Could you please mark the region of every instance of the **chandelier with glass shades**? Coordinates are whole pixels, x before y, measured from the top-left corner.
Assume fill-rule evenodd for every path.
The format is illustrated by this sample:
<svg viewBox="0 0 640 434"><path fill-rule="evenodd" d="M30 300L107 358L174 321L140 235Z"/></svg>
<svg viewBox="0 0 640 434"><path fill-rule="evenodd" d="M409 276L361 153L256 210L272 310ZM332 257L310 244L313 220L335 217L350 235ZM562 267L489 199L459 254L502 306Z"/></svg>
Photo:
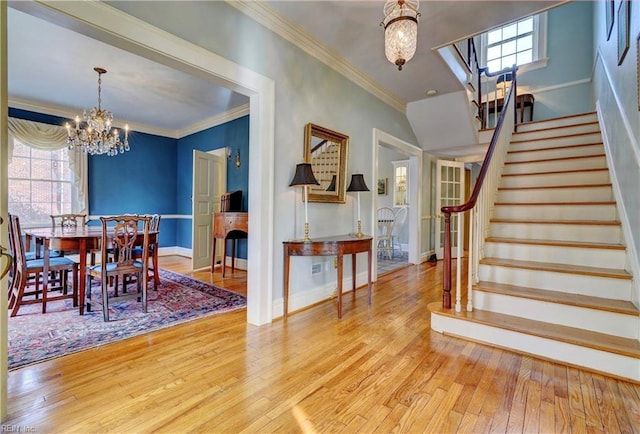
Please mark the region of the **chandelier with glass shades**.
<svg viewBox="0 0 640 434"><path fill-rule="evenodd" d="M112 156L131 150L128 143L128 125L125 125L125 133L123 143L120 139L120 135L117 129L112 128L113 114L110 112L101 108L101 75L107 72L105 68L95 67L94 69L98 74L98 105L89 110L84 110L83 115L84 124L81 124L79 115L75 119L75 129L71 127L68 122L66 125L68 135L67 142L69 149L75 149L93 155L98 155L105 154Z"/></svg>
<svg viewBox="0 0 640 434"><path fill-rule="evenodd" d="M390 62L398 66L398 70L402 70L404 64L410 60L416 52L417 38L418 18L421 14L418 12L419 4L419 0L388 0L385 4L383 11L384 17L380 25L384 27L385 33L385 55Z"/></svg>

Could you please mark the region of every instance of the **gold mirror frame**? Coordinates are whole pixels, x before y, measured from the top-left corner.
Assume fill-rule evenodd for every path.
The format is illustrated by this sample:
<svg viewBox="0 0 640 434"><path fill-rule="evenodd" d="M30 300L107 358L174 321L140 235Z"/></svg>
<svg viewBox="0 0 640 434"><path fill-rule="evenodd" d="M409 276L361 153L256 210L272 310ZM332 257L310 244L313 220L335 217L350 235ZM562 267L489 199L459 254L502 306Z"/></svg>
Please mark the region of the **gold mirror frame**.
<svg viewBox="0 0 640 434"><path fill-rule="evenodd" d="M348 136L311 123L305 126L305 162L311 164L314 175L320 184L309 188L308 202L345 203L346 189L346 164L348 156Z"/></svg>

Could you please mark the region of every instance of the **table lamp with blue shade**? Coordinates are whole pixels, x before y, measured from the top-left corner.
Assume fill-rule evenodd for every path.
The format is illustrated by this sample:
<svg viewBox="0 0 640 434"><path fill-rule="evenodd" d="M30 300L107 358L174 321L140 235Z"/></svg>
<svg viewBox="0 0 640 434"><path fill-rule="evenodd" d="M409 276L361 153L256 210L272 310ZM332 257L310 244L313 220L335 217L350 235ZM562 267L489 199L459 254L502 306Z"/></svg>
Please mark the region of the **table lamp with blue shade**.
<svg viewBox="0 0 640 434"><path fill-rule="evenodd" d="M360 196L360 191L370 191L367 186L364 179L363 174L352 174L351 182L346 191L349 192L357 192L357 224L358 230L356 234L358 238L362 237L364 235L361 230L361 219Z"/></svg>
<svg viewBox="0 0 640 434"><path fill-rule="evenodd" d="M307 242L311 240L309 236L308 209L308 186L320 185L315 177L310 163L301 163L296 165L296 170L292 181L289 186L303 187L305 211L305 222L304 237L303 241Z"/></svg>

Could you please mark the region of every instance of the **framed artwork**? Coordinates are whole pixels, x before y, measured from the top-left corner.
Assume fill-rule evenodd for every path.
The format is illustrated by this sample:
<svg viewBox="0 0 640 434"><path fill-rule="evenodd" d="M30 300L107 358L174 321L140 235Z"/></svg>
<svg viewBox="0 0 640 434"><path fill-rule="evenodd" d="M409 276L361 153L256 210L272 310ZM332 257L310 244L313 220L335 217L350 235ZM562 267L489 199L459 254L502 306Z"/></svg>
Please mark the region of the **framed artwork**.
<svg viewBox="0 0 640 434"><path fill-rule="evenodd" d="M639 112L640 110L640 32L637 37L636 45L637 53L636 59L637 65L637 78L638 108Z"/></svg>
<svg viewBox="0 0 640 434"><path fill-rule="evenodd" d="M622 64L629 48L629 30L630 24L629 20L630 14L630 0L622 0L618 8L617 19L618 20L617 27L618 38L617 42L618 46L618 65Z"/></svg>
<svg viewBox="0 0 640 434"><path fill-rule="evenodd" d="M378 195L387 195L388 193L388 178L379 178L377 182L377 189Z"/></svg>
<svg viewBox="0 0 640 434"><path fill-rule="evenodd" d="M614 20L615 0L608 0L605 2L606 16L606 37L607 41L609 40L613 29Z"/></svg>

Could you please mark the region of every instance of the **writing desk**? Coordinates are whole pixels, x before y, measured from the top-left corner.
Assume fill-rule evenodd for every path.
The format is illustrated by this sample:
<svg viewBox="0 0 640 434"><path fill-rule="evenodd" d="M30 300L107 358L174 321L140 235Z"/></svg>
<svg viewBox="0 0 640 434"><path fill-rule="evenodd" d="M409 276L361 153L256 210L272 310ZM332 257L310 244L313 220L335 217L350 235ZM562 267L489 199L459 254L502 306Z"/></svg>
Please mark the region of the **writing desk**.
<svg viewBox="0 0 640 434"><path fill-rule="evenodd" d="M235 268L235 255L236 239L246 239L248 235L248 212L215 212L213 216L212 262L211 265L211 273L214 272L215 263L216 239L223 239L222 272L222 277L225 277L226 267L226 260L227 240L232 240L231 264L232 272Z"/></svg>
<svg viewBox="0 0 640 434"><path fill-rule="evenodd" d="M290 261L290 256L337 256L337 285L338 307L338 318L342 317L342 291L343 269L343 255L352 254L352 275L353 295L355 298L356 284L356 254L366 252L368 256L368 304L371 305L371 296L372 240L371 236L356 237L355 234L349 234L330 237L319 238L309 241L300 240L284 241L284 312L283 317L287 319L288 313L289 279Z"/></svg>

